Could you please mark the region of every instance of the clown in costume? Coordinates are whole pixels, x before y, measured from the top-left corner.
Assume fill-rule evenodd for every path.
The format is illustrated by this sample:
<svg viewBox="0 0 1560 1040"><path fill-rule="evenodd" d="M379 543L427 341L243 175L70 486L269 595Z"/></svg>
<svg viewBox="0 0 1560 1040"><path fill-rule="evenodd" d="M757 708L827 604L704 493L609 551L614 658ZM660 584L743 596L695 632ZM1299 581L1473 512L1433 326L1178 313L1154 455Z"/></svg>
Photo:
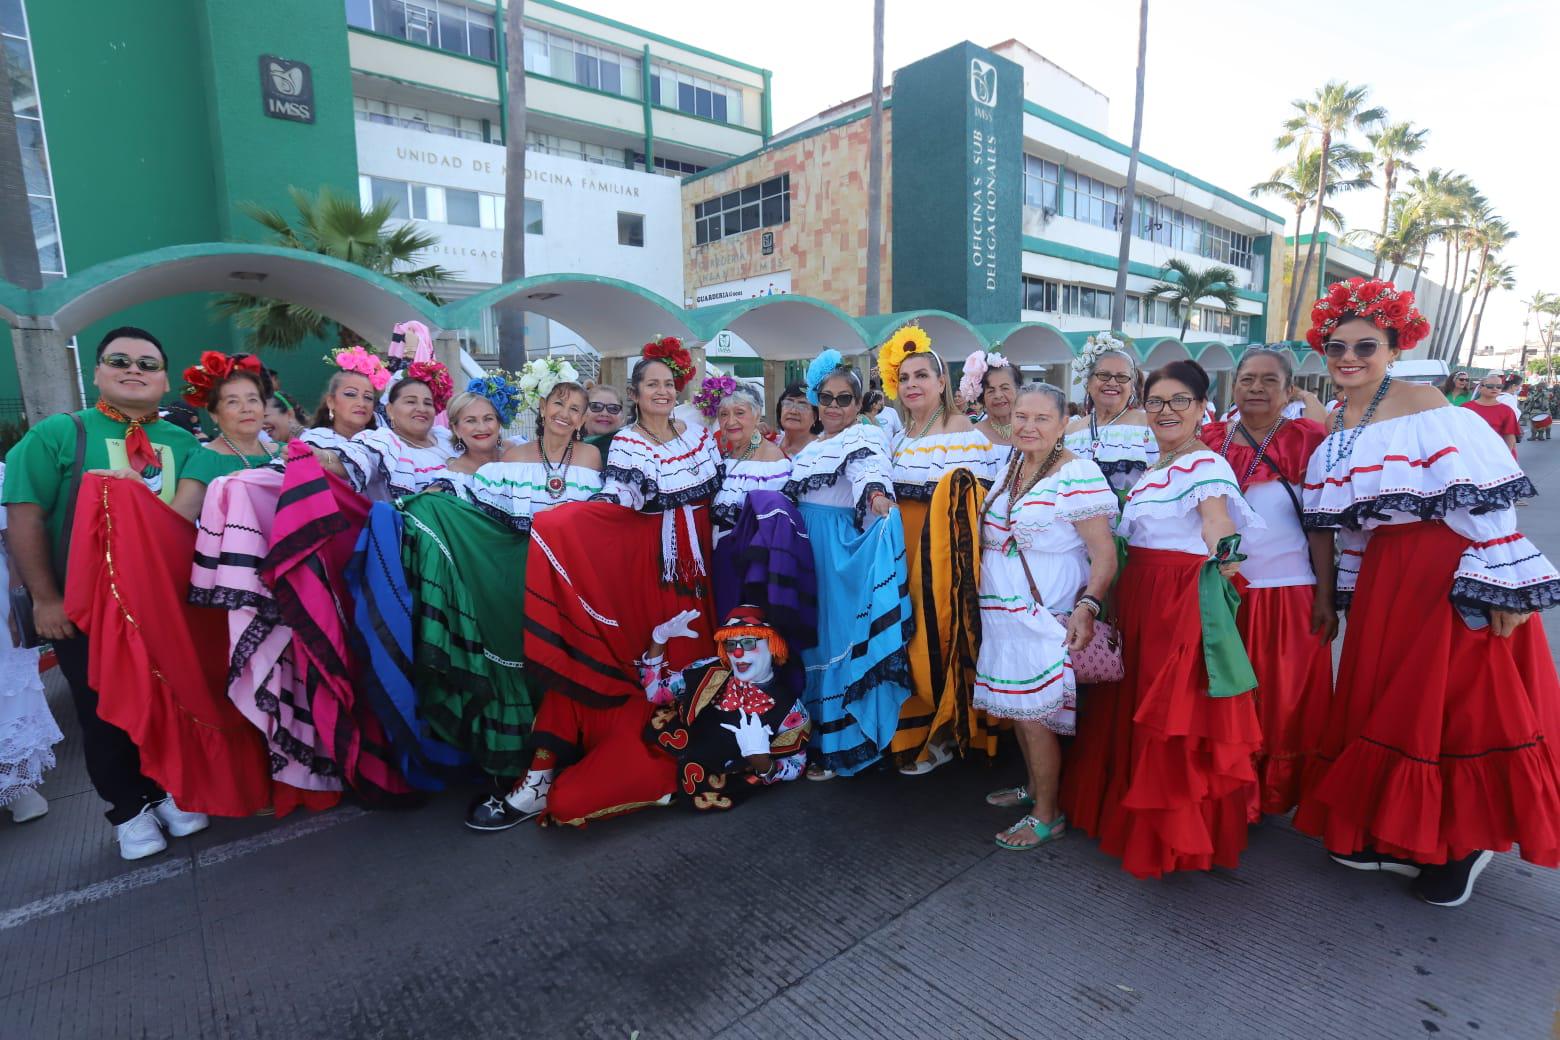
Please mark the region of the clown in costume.
<svg viewBox="0 0 1560 1040"><path fill-rule="evenodd" d="M803 677L784 640L755 606L736 607L715 634L716 657L695 661L682 671L671 671L666 663L667 640L693 636L688 612L677 616L654 630L654 643L639 664L647 698L657 706L646 730L644 739L677 762L677 783L696 811L725 811L761 788L798 778L803 772L811 722L801 701Z"/></svg>

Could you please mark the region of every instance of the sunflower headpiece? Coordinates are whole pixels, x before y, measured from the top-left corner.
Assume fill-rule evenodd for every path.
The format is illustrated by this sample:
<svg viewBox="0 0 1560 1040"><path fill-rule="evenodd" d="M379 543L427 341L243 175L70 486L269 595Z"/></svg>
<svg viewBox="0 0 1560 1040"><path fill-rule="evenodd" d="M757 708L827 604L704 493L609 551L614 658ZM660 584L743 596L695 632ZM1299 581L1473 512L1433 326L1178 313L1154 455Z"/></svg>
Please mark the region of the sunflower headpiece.
<svg viewBox="0 0 1560 1040"><path fill-rule="evenodd" d="M933 350L930 336L919 325L909 324L896 331L881 347L878 356L878 369L885 395L892 401L898 398L898 372L904 361L914 356L923 354L931 357L938 372L943 372L942 360Z"/></svg>

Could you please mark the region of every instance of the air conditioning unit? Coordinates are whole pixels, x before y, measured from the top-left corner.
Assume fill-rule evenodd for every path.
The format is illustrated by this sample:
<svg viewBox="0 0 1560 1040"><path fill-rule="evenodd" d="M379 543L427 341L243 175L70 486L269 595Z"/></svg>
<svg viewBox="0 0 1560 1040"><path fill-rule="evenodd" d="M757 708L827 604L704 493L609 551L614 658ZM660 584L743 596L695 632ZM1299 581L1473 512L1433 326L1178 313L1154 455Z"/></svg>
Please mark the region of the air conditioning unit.
<svg viewBox="0 0 1560 1040"><path fill-rule="evenodd" d="M1042 209L1043 216L1047 220L1054 218L1057 214L1057 210L1047 207Z"/></svg>

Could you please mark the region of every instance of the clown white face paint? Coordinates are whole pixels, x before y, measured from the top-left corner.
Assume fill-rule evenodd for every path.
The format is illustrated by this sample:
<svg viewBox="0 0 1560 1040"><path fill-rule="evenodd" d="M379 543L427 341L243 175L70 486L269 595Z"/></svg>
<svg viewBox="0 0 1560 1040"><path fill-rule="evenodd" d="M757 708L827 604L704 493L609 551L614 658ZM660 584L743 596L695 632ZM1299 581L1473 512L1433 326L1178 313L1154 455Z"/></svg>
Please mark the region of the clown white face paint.
<svg viewBox="0 0 1560 1040"><path fill-rule="evenodd" d="M727 641L725 649L734 675L745 681L757 684L767 683L773 676L773 658L767 639L758 638L752 649L745 649L739 644L745 640L732 639Z"/></svg>

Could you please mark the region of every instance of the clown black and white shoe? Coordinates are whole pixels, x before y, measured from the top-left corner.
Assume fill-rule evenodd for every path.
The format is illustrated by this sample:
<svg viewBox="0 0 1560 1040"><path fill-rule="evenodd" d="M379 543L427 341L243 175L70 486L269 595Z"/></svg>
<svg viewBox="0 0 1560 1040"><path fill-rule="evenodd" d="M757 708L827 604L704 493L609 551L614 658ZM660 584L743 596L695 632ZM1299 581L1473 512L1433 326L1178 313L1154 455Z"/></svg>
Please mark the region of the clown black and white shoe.
<svg viewBox="0 0 1560 1040"><path fill-rule="evenodd" d="M509 805L507 799L494 795L490 795L473 799L466 816L465 824L468 828L479 831L501 831L509 829L531 818L537 814L520 812Z"/></svg>

